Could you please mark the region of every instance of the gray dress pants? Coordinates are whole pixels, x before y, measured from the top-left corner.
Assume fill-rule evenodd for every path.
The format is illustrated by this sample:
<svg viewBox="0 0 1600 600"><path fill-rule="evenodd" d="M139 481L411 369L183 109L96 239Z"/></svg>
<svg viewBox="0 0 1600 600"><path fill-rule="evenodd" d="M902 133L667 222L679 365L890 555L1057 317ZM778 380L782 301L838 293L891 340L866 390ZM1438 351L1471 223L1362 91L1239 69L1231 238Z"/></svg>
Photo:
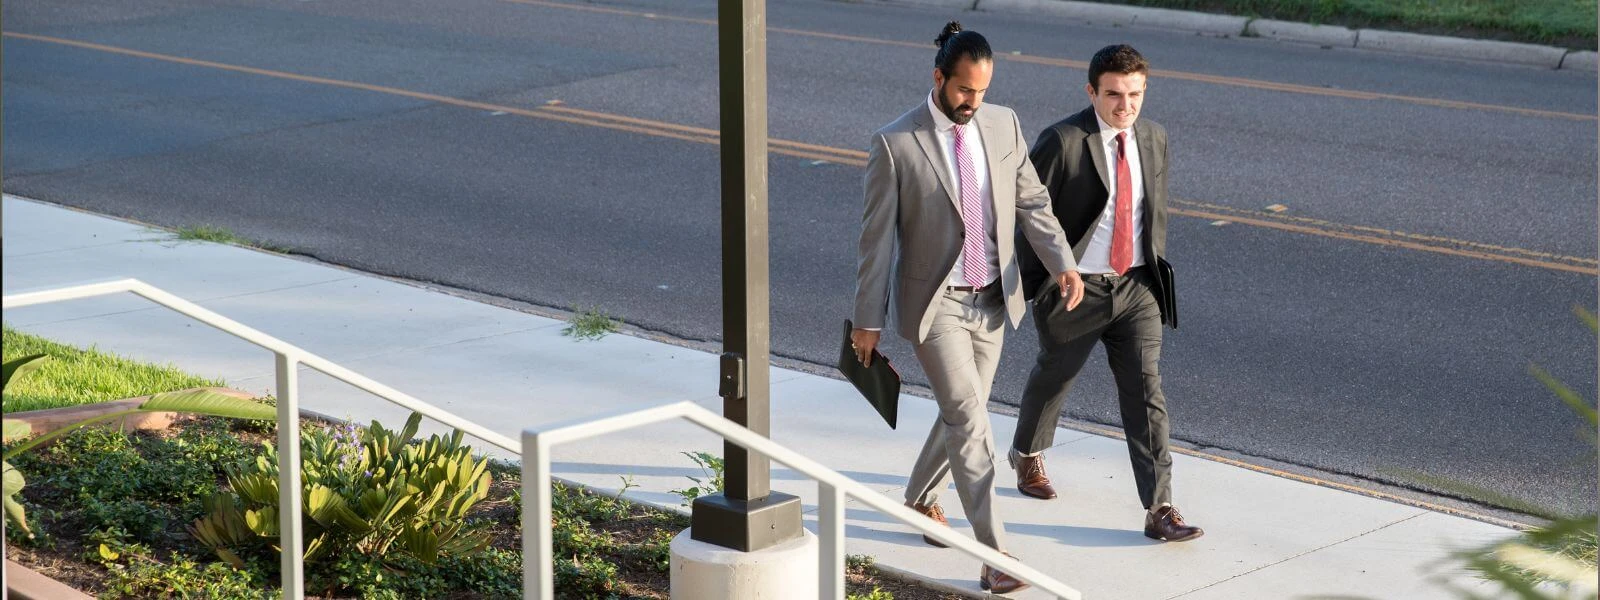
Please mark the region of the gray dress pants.
<svg viewBox="0 0 1600 600"><path fill-rule="evenodd" d="M912 469L905 499L928 506L937 501L937 494L952 477L963 509L978 541L1000 550L1005 528L995 514L994 497L995 461L989 416L986 408L1002 347L1005 317L999 284L980 292L946 291L934 300L937 311L926 339L915 347L915 352L929 380L940 412Z"/></svg>

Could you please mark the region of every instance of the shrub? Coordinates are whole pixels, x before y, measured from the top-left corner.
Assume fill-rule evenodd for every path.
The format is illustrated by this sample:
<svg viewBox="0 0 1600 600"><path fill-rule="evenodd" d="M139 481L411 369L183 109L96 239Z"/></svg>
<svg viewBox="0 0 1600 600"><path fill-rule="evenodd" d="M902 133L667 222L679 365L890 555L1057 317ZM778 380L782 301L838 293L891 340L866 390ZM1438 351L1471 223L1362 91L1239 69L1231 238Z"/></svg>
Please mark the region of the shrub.
<svg viewBox="0 0 1600 600"><path fill-rule="evenodd" d="M354 427L309 428L303 437L302 466L305 554L308 565L332 556L341 560L340 576L363 580L369 572L381 578L380 568L395 568L408 558L430 566L443 556L463 556L487 547L488 537L466 526L465 513L487 496L491 484L487 459L474 459L471 447L462 445L461 431L411 444L422 417L414 412L401 432L390 431L375 421L365 431ZM237 566L243 564L243 554L277 549L278 517L277 453L268 443L264 454L246 467L228 469L227 479L232 491L205 499L206 515L189 526L190 533L224 560Z"/></svg>

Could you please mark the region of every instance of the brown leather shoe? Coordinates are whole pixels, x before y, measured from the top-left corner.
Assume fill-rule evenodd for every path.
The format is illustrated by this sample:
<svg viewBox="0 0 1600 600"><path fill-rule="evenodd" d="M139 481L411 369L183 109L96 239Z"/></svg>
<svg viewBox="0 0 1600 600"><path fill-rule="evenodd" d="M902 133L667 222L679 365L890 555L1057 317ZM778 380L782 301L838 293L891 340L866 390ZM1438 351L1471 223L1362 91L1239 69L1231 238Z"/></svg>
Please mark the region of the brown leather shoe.
<svg viewBox="0 0 1600 600"><path fill-rule="evenodd" d="M1179 542L1192 540L1201 537L1204 533L1203 528L1187 525L1176 507L1169 505L1160 508L1154 512L1147 511L1147 515L1144 530L1144 535L1149 538L1171 542Z"/></svg>
<svg viewBox="0 0 1600 600"><path fill-rule="evenodd" d="M1023 456L1014 452L1008 456L1012 466L1017 470L1018 490L1025 495L1041 499L1056 499L1057 494L1044 470L1042 454L1031 457Z"/></svg>
<svg viewBox="0 0 1600 600"><path fill-rule="evenodd" d="M908 501L905 505L942 525L949 526L943 510L937 503L927 506ZM927 535L923 535L924 542L935 547L944 548L949 546Z"/></svg>
<svg viewBox="0 0 1600 600"><path fill-rule="evenodd" d="M980 577L980 588L995 594L1005 594L1028 588L1029 585L1003 572L984 564ZM1008 552L1006 556L1012 556Z"/></svg>

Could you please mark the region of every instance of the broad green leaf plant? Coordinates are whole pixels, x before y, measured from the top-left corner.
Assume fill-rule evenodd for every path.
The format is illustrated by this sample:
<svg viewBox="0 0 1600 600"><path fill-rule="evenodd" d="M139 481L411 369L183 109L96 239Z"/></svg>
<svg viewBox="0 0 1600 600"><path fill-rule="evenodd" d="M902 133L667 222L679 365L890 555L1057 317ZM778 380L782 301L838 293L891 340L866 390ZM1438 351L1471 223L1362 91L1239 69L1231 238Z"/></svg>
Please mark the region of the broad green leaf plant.
<svg viewBox="0 0 1600 600"><path fill-rule="evenodd" d="M277 409L263 402L235 397L204 389L195 389L155 394L133 408L83 420L41 435L34 436L30 425L22 420L4 419L4 444L18 444L5 450L3 468L3 487L5 512L8 522L22 531L30 538L34 535L27 524L25 509L16 498L26 484L23 475L9 463L11 457L89 425L117 419L138 413L159 412L175 412L232 418L258 420L275 420ZM45 355L38 354L23 357L4 363L0 390L39 366Z"/></svg>
<svg viewBox="0 0 1600 600"><path fill-rule="evenodd" d="M401 431L391 431L375 421L363 431L352 425L307 430L302 443L305 561L355 554L383 563L407 555L430 565L444 555L461 556L486 548L490 539L467 525L466 514L473 506L487 497L491 484L488 458L474 458L471 447L462 444L462 431L411 443L420 426L421 414L413 413ZM265 453L253 464L227 471L231 490L206 500L207 514L190 525L188 532L230 564L244 565L243 552L268 547L277 552L279 532L278 460L276 450L268 442Z"/></svg>

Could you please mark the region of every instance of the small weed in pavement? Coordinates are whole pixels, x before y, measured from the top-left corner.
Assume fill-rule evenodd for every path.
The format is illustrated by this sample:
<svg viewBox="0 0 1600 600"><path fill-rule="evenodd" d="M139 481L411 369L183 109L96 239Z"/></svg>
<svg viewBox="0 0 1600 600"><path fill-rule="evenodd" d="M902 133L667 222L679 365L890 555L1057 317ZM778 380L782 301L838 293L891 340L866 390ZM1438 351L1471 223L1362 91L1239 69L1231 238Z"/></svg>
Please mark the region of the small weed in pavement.
<svg viewBox="0 0 1600 600"><path fill-rule="evenodd" d="M591 308L581 313L575 313L569 322L569 325L562 330L563 335L570 336L577 340L596 340L619 330L621 324L620 320L611 318L595 308Z"/></svg>
<svg viewBox="0 0 1600 600"><path fill-rule="evenodd" d="M245 245L249 242L225 227L207 224L180 226L174 233L176 239L182 241L202 241L231 244Z"/></svg>
<svg viewBox="0 0 1600 600"><path fill-rule="evenodd" d="M250 247L271 252L286 254L291 252L289 248L269 244L248 239L238 235L225 227L206 224L179 227L174 233L174 239L181 241L201 241L236 245Z"/></svg>

